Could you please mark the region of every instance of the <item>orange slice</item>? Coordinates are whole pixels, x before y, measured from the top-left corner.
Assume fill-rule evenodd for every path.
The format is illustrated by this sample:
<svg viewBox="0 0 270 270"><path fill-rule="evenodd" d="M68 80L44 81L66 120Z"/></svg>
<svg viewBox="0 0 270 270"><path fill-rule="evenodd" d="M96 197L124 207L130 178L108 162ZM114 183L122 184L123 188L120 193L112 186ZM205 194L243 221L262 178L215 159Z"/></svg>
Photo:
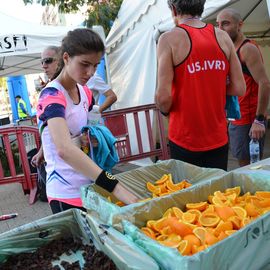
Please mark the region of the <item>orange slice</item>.
<svg viewBox="0 0 270 270"><path fill-rule="evenodd" d="M270 207L266 207L268 208L264 208L262 212L262 214L265 214L269 212L270 211Z"/></svg>
<svg viewBox="0 0 270 270"><path fill-rule="evenodd" d="M168 208L170 209L167 209L163 215L164 218L171 217L175 214L173 213L172 208Z"/></svg>
<svg viewBox="0 0 270 270"><path fill-rule="evenodd" d="M202 212L205 213L215 213L215 206L214 205L210 205Z"/></svg>
<svg viewBox="0 0 270 270"><path fill-rule="evenodd" d="M233 193L226 196L227 198L228 203L229 201L229 205L234 205L236 201L237 196L236 193Z"/></svg>
<svg viewBox="0 0 270 270"><path fill-rule="evenodd" d="M216 191L215 193L214 191L214 197L218 197L220 200L225 201L227 200L226 196L220 191Z"/></svg>
<svg viewBox="0 0 270 270"><path fill-rule="evenodd" d="M189 213L197 215L196 216L195 222L196 220L197 222L202 213L198 210L196 209L189 209L191 210L187 210L186 213Z"/></svg>
<svg viewBox="0 0 270 270"><path fill-rule="evenodd" d="M164 242L165 242L164 244L170 247L172 247L177 248L179 245L182 239L179 235L173 234L171 234L171 236L170 234Z"/></svg>
<svg viewBox="0 0 270 270"><path fill-rule="evenodd" d="M148 220L146 226L151 229L154 229L153 225L157 222L154 220Z"/></svg>
<svg viewBox="0 0 270 270"><path fill-rule="evenodd" d="M190 235L186 235L183 239L183 240L187 240L190 244L192 247L193 245L200 246L201 244L201 243L200 239L193 234L188 234Z"/></svg>
<svg viewBox="0 0 270 270"><path fill-rule="evenodd" d="M181 181L181 182L174 185L175 187L176 188L178 189L176 190L181 190L185 188L185 182Z"/></svg>
<svg viewBox="0 0 270 270"><path fill-rule="evenodd" d="M183 222L177 220L179 219L175 218L171 218L169 225L174 233L178 234L179 235L182 237L184 237L184 236L192 233L192 228Z"/></svg>
<svg viewBox="0 0 270 270"><path fill-rule="evenodd" d="M220 206L216 205L215 208L215 210L218 215L221 219L225 221L230 217L235 215L235 213L231 207L227 206Z"/></svg>
<svg viewBox="0 0 270 270"><path fill-rule="evenodd" d="M179 219L182 219L182 216L184 212L180 209L176 207L173 207L171 208L174 215L176 217Z"/></svg>
<svg viewBox="0 0 270 270"><path fill-rule="evenodd" d="M157 187L158 186L156 186L150 182L147 182L146 185L148 190L153 193Z"/></svg>
<svg viewBox="0 0 270 270"><path fill-rule="evenodd" d="M183 221L188 223L192 223L191 224L195 222L196 218L196 214L188 213L190 212L185 212L184 214L183 212L182 219Z"/></svg>
<svg viewBox="0 0 270 270"><path fill-rule="evenodd" d="M270 198L266 198L261 200L257 202L254 202L253 200L253 204L256 205L256 203L259 207L264 208L270 207Z"/></svg>
<svg viewBox="0 0 270 270"><path fill-rule="evenodd" d="M227 233L226 235L224 231L221 231L219 235L218 236L218 240L220 241L228 237Z"/></svg>
<svg viewBox="0 0 270 270"><path fill-rule="evenodd" d="M259 215L259 211L258 210L256 206L255 208L255 205L251 203L247 203L245 207L245 209L247 213L247 215L253 217L257 217Z"/></svg>
<svg viewBox="0 0 270 270"><path fill-rule="evenodd" d="M146 185L148 190L153 193L153 194L158 195L161 193L161 188L158 186L156 186L149 182L147 182Z"/></svg>
<svg viewBox="0 0 270 270"><path fill-rule="evenodd" d="M198 209L196 210L202 211L206 209L208 204L207 202L201 202L197 203L190 203L186 204L186 208L189 210L192 209Z"/></svg>
<svg viewBox="0 0 270 270"><path fill-rule="evenodd" d="M205 228L201 227L198 227L194 229L193 232L196 237L200 240L202 245L206 244L205 243L207 230Z"/></svg>
<svg viewBox="0 0 270 270"><path fill-rule="evenodd" d="M227 206L228 204L228 202L223 200L220 198L216 196L213 196L212 201L213 204L219 206Z"/></svg>
<svg viewBox="0 0 270 270"><path fill-rule="evenodd" d="M166 174L164 174L160 179L155 182L156 185L160 185L165 183L168 179L168 175Z"/></svg>
<svg viewBox="0 0 270 270"><path fill-rule="evenodd" d="M169 237L166 235L160 235L155 239L158 241L164 241Z"/></svg>
<svg viewBox="0 0 270 270"><path fill-rule="evenodd" d="M178 251L184 256L186 255L190 255L191 251L191 246L187 240L182 240L179 245L178 247Z"/></svg>
<svg viewBox="0 0 270 270"><path fill-rule="evenodd" d="M214 235L218 237L222 231L225 232L227 230L233 230L233 225L231 221L225 221L227 222L220 221L218 225L217 226L214 231Z"/></svg>
<svg viewBox="0 0 270 270"><path fill-rule="evenodd" d="M172 234L173 232L170 226L168 226L164 227L164 228L160 230L161 235L166 235L167 236Z"/></svg>
<svg viewBox="0 0 270 270"><path fill-rule="evenodd" d="M177 191L180 189L171 181L173 180L168 180L166 183L166 188L167 186L168 190L173 191Z"/></svg>
<svg viewBox="0 0 270 270"><path fill-rule="evenodd" d="M233 217L228 218L228 222L229 221L232 223L233 227L233 229L239 230L241 227L242 219L240 217L236 216L231 216Z"/></svg>
<svg viewBox="0 0 270 270"><path fill-rule="evenodd" d="M241 227L243 227L247 225L251 222L251 220L248 216L247 218L244 218L241 223Z"/></svg>
<svg viewBox="0 0 270 270"><path fill-rule="evenodd" d="M209 246L206 245L202 245L198 247L197 252L200 252L204 250Z"/></svg>
<svg viewBox="0 0 270 270"><path fill-rule="evenodd" d="M216 215L218 214L212 213L204 213L199 217L199 221L202 226L209 227L214 227L219 223L220 219L220 217Z"/></svg>
<svg viewBox="0 0 270 270"><path fill-rule="evenodd" d="M214 196L213 195L209 195L208 198L209 203L211 203L212 205L213 201L212 200Z"/></svg>
<svg viewBox="0 0 270 270"><path fill-rule="evenodd" d="M235 193L238 197L240 195L241 191L241 190L240 186L236 186L236 187L226 189L224 193L226 194L230 194Z"/></svg>
<svg viewBox="0 0 270 270"><path fill-rule="evenodd" d="M213 235L212 233L208 232L205 228L201 227L198 227L194 229L193 232L200 240L203 246L204 245L212 245L218 242L218 238Z"/></svg>
<svg viewBox="0 0 270 270"><path fill-rule="evenodd" d="M219 241L218 238L211 233L207 232L205 237L205 241L207 245L212 245L218 242Z"/></svg>
<svg viewBox="0 0 270 270"><path fill-rule="evenodd" d="M169 226L169 223L171 218L162 218L152 223L152 227L155 231L159 232L165 227Z"/></svg>
<svg viewBox="0 0 270 270"><path fill-rule="evenodd" d="M193 185L187 180L183 180L182 183L184 183L184 188L187 188Z"/></svg>
<svg viewBox="0 0 270 270"><path fill-rule="evenodd" d="M238 231L236 230L227 230L226 229L225 234L229 236L234 233Z"/></svg>
<svg viewBox="0 0 270 270"><path fill-rule="evenodd" d="M270 200L270 191L257 191L256 193L255 191L255 196L261 197L264 198L269 198Z"/></svg>
<svg viewBox="0 0 270 270"><path fill-rule="evenodd" d="M151 238L155 240L156 239L154 231L147 227L143 227L142 229L141 227L141 231L146 235Z"/></svg>
<svg viewBox="0 0 270 270"><path fill-rule="evenodd" d="M126 206L124 205L126 204L121 201L117 201L115 204L119 206L120 207Z"/></svg>
<svg viewBox="0 0 270 270"><path fill-rule="evenodd" d="M236 206L232 207L232 208L235 213L240 219L245 219L243 218L247 217L247 211L243 208L239 206Z"/></svg>
<svg viewBox="0 0 270 270"><path fill-rule="evenodd" d="M166 184L166 183L162 184L157 186L160 187L161 193L167 193L168 191Z"/></svg>

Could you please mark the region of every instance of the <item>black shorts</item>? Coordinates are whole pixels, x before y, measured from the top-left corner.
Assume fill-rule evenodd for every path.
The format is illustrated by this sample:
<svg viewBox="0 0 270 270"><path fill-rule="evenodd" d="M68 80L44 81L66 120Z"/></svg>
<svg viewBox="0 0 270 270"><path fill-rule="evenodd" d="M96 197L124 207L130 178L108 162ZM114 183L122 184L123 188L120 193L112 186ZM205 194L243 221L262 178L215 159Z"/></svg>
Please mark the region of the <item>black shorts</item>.
<svg viewBox="0 0 270 270"><path fill-rule="evenodd" d="M170 141L169 142L169 143L171 158L183 161L197 166L211 168L217 168L225 170L227 170L228 160L228 144L225 145L219 148L207 151L200 151L198 152L190 151L181 147Z"/></svg>
<svg viewBox="0 0 270 270"><path fill-rule="evenodd" d="M66 210L74 208L79 209L86 212L86 209L82 207L79 207L72 205L56 200L52 200L49 204L53 214L54 214L65 211Z"/></svg>
<svg viewBox="0 0 270 270"><path fill-rule="evenodd" d="M239 160L250 160L249 148L249 144L251 139L249 135L250 129L252 125L251 124L243 125L233 125L231 122L229 126L229 131L230 149L232 153L233 157L237 158ZM264 142L265 136L259 140L260 148L260 158L262 158L263 152Z"/></svg>

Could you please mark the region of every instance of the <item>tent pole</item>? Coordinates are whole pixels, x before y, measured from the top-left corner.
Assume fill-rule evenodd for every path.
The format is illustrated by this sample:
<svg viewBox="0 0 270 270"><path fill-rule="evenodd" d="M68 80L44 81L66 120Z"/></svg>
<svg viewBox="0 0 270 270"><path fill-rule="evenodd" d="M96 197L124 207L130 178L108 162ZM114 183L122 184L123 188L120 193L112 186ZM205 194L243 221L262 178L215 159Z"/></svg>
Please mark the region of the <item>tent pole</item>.
<svg viewBox="0 0 270 270"><path fill-rule="evenodd" d="M256 8L263 0L259 0L247 14L243 17L243 21L245 21L249 16Z"/></svg>

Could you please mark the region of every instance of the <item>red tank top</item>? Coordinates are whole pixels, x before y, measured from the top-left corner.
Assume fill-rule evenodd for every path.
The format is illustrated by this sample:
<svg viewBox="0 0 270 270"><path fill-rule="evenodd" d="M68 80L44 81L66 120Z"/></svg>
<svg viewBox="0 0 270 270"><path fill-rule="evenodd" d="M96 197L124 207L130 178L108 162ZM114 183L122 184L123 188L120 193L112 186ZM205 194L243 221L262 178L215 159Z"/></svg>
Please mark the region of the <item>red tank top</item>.
<svg viewBox="0 0 270 270"><path fill-rule="evenodd" d="M246 91L245 95L238 98L239 102L241 115L241 119L237 120L232 123L235 125L241 125L252 124L255 118L257 109L258 99L258 85L254 79L253 78L248 68L245 63L241 60L240 50L243 45L249 42L253 44L258 47L256 43L253 41L246 39L246 41L245 39L239 48L238 47L237 54L239 59L241 63L242 69L246 84Z"/></svg>
<svg viewBox="0 0 270 270"><path fill-rule="evenodd" d="M211 24L201 28L196 28L183 24L179 26L187 32L191 43L191 47L188 55L184 61L178 65L174 67L174 77L172 87L172 94L173 100L169 118L169 139L179 146L191 151L207 151L221 147L228 142L226 117L225 113L226 91L226 80L229 69L229 63L224 53L220 47L217 41L214 28Z"/></svg>

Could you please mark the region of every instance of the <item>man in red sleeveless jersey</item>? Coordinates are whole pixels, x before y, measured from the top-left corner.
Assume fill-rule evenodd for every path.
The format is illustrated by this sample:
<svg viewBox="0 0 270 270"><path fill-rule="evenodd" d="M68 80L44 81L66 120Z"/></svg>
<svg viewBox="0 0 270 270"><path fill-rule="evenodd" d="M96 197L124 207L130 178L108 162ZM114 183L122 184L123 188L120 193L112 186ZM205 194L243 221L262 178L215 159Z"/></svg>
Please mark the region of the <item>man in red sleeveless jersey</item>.
<svg viewBox="0 0 270 270"><path fill-rule="evenodd" d="M239 98L239 102L241 114L241 119L231 122L229 127L230 145L233 156L237 158L240 166L244 166L250 164L249 143L251 138L259 140L261 157L262 157L265 131L267 106L268 106L270 90L270 83L265 70L262 57L259 49L255 42L250 40L245 37L242 31L243 22L239 13L239 12L233 9L225 9L218 14L217 19L217 23L220 29L224 30L228 33L232 40L239 59L240 60L246 84L246 94L242 97Z"/></svg>
<svg viewBox="0 0 270 270"><path fill-rule="evenodd" d="M202 22L200 18L204 8L205 0L169 0L168 2L176 27L160 36L157 54L158 62L158 80L155 100L158 107L162 113L169 116L169 142L171 158L177 159L203 167L227 169L228 155L228 140L225 110L226 94L239 96L245 94L245 83L233 44L227 33ZM225 84L228 78L229 83Z"/></svg>

